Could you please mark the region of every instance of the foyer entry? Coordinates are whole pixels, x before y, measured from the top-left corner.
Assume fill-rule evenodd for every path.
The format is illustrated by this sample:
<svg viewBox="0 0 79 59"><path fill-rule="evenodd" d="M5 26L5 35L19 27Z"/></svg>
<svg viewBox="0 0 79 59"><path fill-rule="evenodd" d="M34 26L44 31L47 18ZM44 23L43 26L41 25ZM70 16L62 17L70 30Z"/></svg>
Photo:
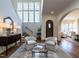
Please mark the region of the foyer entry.
<svg viewBox="0 0 79 59"><path fill-rule="evenodd" d="M49 19L46 23L46 37L54 36L53 35L53 22L50 20Z"/></svg>

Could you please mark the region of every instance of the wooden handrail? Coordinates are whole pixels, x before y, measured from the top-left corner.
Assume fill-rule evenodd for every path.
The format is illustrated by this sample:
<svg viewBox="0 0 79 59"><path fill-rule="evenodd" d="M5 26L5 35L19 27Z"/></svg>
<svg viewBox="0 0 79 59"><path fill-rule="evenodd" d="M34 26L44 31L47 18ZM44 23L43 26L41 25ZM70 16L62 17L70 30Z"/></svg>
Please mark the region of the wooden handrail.
<svg viewBox="0 0 79 59"><path fill-rule="evenodd" d="M24 27L27 29L31 32L33 33L33 31L27 27Z"/></svg>

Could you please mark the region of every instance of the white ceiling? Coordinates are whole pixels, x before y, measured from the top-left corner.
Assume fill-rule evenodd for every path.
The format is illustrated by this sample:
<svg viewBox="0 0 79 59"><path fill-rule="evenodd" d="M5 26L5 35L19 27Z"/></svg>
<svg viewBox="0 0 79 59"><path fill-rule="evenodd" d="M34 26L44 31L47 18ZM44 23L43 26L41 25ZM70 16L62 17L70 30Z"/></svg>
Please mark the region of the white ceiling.
<svg viewBox="0 0 79 59"><path fill-rule="evenodd" d="M64 18L62 23L64 24L69 23L77 23L77 20L79 20L79 9L78 9L74 11L73 11L66 16Z"/></svg>
<svg viewBox="0 0 79 59"><path fill-rule="evenodd" d="M78 19L79 19L79 9L76 10L68 14L64 19L65 20L69 19L67 20L71 19L69 20Z"/></svg>
<svg viewBox="0 0 79 59"><path fill-rule="evenodd" d="M58 14L59 13L63 10L65 9L63 8L65 8L74 0L44 0L43 3L44 1L43 6L43 15L47 15L50 14L51 11L54 11L54 14Z"/></svg>

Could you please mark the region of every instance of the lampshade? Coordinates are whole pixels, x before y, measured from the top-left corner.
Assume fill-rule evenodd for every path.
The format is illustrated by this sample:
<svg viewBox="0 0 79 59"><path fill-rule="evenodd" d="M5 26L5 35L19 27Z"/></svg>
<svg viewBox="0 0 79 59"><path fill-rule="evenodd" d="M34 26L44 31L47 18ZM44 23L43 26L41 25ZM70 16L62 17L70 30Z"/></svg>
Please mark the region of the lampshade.
<svg viewBox="0 0 79 59"><path fill-rule="evenodd" d="M9 23L0 22L0 28L12 28L12 25L8 24Z"/></svg>
<svg viewBox="0 0 79 59"><path fill-rule="evenodd" d="M3 30L2 27L1 29L0 27L0 34Z"/></svg>
<svg viewBox="0 0 79 59"><path fill-rule="evenodd" d="M6 28L12 28L12 25L11 25L7 23L5 23L6 25L5 29Z"/></svg>
<svg viewBox="0 0 79 59"><path fill-rule="evenodd" d="M20 28L22 27L18 25L17 28L21 29Z"/></svg>
<svg viewBox="0 0 79 59"><path fill-rule="evenodd" d="M0 22L3 22L3 17L0 17Z"/></svg>
<svg viewBox="0 0 79 59"><path fill-rule="evenodd" d="M14 29L17 28L17 24L15 22L14 25Z"/></svg>
<svg viewBox="0 0 79 59"><path fill-rule="evenodd" d="M17 29L13 29L13 32L17 32Z"/></svg>
<svg viewBox="0 0 79 59"><path fill-rule="evenodd" d="M2 22L0 22L0 28L5 28L6 26L6 24Z"/></svg>

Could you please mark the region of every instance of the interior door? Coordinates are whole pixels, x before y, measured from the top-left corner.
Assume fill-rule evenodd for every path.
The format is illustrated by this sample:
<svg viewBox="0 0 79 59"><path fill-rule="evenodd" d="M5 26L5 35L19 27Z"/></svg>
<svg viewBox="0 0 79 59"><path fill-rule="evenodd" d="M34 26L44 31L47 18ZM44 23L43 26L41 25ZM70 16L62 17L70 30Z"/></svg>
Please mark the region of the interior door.
<svg viewBox="0 0 79 59"><path fill-rule="evenodd" d="M50 20L49 19L46 23L46 37L50 37L53 36L53 22Z"/></svg>

